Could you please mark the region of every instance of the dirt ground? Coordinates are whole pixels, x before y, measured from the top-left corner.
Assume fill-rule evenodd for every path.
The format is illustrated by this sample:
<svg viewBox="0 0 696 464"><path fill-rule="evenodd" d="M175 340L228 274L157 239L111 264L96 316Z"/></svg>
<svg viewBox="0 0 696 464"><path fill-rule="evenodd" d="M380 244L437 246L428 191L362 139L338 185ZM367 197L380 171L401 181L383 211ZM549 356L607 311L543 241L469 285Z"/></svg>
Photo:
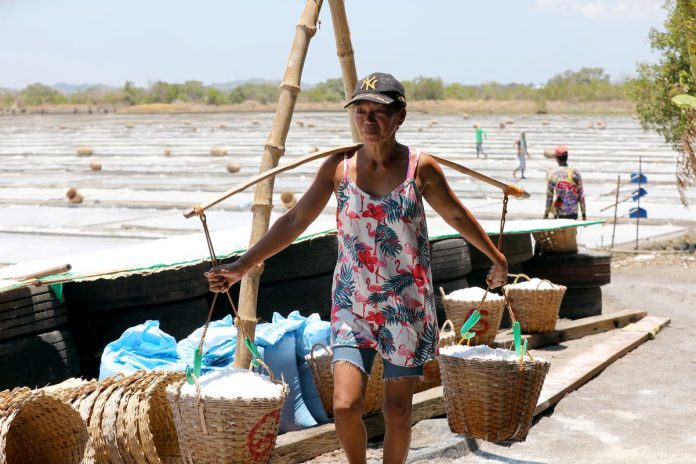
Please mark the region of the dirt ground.
<svg viewBox="0 0 696 464"><path fill-rule="evenodd" d="M449 452L438 459L408 460L413 463L560 463L592 462L613 463L653 462L668 463L694 463L696 457L696 254L693 250L676 252L674 248L690 248L681 244L668 244L660 249L614 255L612 262L612 282L602 288L604 313L627 309L643 309L651 315L671 318L671 324L657 335L656 339L645 343L611 365L606 370L536 419L525 442L506 447L478 441L478 450ZM307 462L314 464L340 463L345 461L340 451L334 451ZM381 463L381 444L376 440L368 450L368 463Z"/></svg>

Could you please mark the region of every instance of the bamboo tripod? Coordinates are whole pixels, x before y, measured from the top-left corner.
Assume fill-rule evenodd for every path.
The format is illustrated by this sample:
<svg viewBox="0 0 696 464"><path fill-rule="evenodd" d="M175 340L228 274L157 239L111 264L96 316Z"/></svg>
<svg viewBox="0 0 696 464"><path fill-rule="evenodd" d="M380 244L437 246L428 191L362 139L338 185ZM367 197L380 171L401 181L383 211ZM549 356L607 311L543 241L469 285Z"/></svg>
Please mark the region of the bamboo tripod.
<svg viewBox="0 0 696 464"><path fill-rule="evenodd" d="M253 217L249 248L259 241L269 228L275 175L305 163L336 153L351 151L359 148L360 144L348 145L318 152L282 166L277 166L284 153L286 140L300 87L301 76L310 41L317 31L317 23L323 0L307 0L297 27L281 86L280 95L272 129L265 144L258 175L246 182L227 191L217 199L205 205L197 206L184 213L185 217L202 216L206 209L251 186L257 185L252 206ZM357 77L344 0L329 0L337 52L341 67L346 99L350 97L357 81ZM257 316L256 308L262 264L250 269L242 278L236 322L240 331L254 341ZM506 194L521 198L529 197L528 193L516 186L503 183L451 161L436 157L432 157L441 164L500 188ZM248 368L252 359L251 354L245 347L243 337L238 337L234 367ZM353 121L351 107L349 113L353 141L358 142L358 134Z"/></svg>

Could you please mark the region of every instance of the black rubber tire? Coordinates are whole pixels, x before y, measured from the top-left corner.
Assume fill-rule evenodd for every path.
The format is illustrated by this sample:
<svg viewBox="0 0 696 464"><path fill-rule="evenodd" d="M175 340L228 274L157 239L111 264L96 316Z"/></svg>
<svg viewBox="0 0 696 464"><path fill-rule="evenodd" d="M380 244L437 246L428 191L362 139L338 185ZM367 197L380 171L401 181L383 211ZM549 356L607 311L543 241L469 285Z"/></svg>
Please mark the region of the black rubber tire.
<svg viewBox="0 0 696 464"><path fill-rule="evenodd" d="M112 279L100 279L91 281L69 282L64 285L64 297L70 313L91 311L102 312L117 309L131 308L162 304L190 299L208 294L208 282L203 273L210 269L210 263L202 262L197 264L178 268L168 268L148 274L133 274Z"/></svg>
<svg viewBox="0 0 696 464"><path fill-rule="evenodd" d="M68 319L66 306L54 300L27 306L22 306L12 309L0 310L0 340L26 335L46 332L66 324Z"/></svg>
<svg viewBox="0 0 696 464"><path fill-rule="evenodd" d="M527 233L520 234L504 234L502 245L502 252L505 256L508 262L508 266L522 263L533 257L533 248L531 234ZM489 269L493 263L480 251L472 246L470 250L471 260L471 265L473 270L482 269ZM499 234L489 235L494 244L497 245Z"/></svg>
<svg viewBox="0 0 696 464"><path fill-rule="evenodd" d="M468 243L462 238L451 238L431 242L430 247L430 252L432 279L435 282L450 280L465 276L471 271L471 258Z"/></svg>
<svg viewBox="0 0 696 464"><path fill-rule="evenodd" d="M570 288L566 290L560 307L559 318L576 319L600 315L602 312L602 296L601 287L580 288Z"/></svg>
<svg viewBox="0 0 696 464"><path fill-rule="evenodd" d="M523 264L524 273L531 277L536 277L549 280L554 283L564 285L569 288L578 288L597 287L610 283L611 269L610 271L611 258L609 254L591 253L580 253L552 254L534 256Z"/></svg>
<svg viewBox="0 0 696 464"><path fill-rule="evenodd" d="M107 344L120 338L124 331L129 328L150 320L158 320L160 324L160 329L179 340L188 336L191 332L204 325L210 307L206 296L191 299L157 305L104 312L87 312L71 319L80 355L84 377L96 377L98 373L101 355ZM214 315L213 319L221 318ZM218 305L223 306L219 300Z"/></svg>
<svg viewBox="0 0 696 464"><path fill-rule="evenodd" d="M292 245L266 260L261 278L261 284L273 282L278 282L322 275L333 272L337 263L338 247L336 233L312 238Z"/></svg>
<svg viewBox="0 0 696 464"><path fill-rule="evenodd" d="M40 287L24 287L0 294L0 311L11 310L16 309L20 307L33 305L56 300L54 294L50 291L48 287L42 286Z"/></svg>
<svg viewBox="0 0 696 464"><path fill-rule="evenodd" d="M331 312L331 292L333 280L333 272L323 275L271 283L259 286L257 306L257 317L264 321L270 321L275 311L285 316L296 309L303 315L308 316L313 313L318 313L323 320L330 320Z"/></svg>
<svg viewBox="0 0 696 464"><path fill-rule="evenodd" d="M80 374L80 367L78 353L70 330L63 328L63 329L40 334L20 337L0 342L0 390L22 386L34 388L57 383Z"/></svg>
<svg viewBox="0 0 696 464"><path fill-rule="evenodd" d="M447 295L448 294L456 290L468 288L469 284L467 277L460 277L452 280L440 282L434 285L435 303L439 327L446 319L446 317L442 300L439 290L441 286Z"/></svg>

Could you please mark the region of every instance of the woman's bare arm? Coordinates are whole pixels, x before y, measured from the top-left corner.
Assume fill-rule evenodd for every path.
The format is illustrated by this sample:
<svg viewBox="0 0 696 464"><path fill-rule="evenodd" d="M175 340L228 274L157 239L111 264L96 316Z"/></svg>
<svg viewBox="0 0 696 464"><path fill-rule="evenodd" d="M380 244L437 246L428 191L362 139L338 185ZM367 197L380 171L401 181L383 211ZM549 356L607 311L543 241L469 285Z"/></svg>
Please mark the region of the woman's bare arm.
<svg viewBox="0 0 696 464"><path fill-rule="evenodd" d="M233 263L217 267L206 273L212 291L225 291L240 279L251 267L260 263L287 247L318 217L325 207L330 197L334 192L334 180L337 166L343 158L343 154L334 155L326 160L319 169L308 190L299 200L296 205L276 220L263 237Z"/></svg>
<svg viewBox="0 0 696 464"><path fill-rule="evenodd" d="M474 216L461 202L454 193L449 185L439 164L427 154L421 154L418 169L418 176L421 186L421 190L425 199L440 216L465 239L491 259L494 265L489 275L491 287L495 287L507 283L507 261L505 257L495 246Z"/></svg>

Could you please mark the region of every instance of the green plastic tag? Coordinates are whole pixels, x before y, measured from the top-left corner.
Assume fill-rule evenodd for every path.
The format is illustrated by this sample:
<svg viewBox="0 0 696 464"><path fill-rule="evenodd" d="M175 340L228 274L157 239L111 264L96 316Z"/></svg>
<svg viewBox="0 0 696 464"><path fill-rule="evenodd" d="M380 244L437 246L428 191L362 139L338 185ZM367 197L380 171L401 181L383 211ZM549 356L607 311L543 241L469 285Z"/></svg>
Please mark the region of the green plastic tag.
<svg viewBox="0 0 696 464"><path fill-rule="evenodd" d="M245 337L245 344L247 348L248 348L252 355L253 360L252 358L251 364L255 367L259 367L260 363L257 361L260 359L260 355L258 351L258 349L254 342L252 341L247 337Z"/></svg>
<svg viewBox="0 0 696 464"><path fill-rule="evenodd" d="M50 284L48 285L50 289L54 294L59 303L63 304L64 302L63 289L63 284L61 283L57 283L55 284Z"/></svg>
<svg viewBox="0 0 696 464"><path fill-rule="evenodd" d="M475 336L476 332L470 332L470 329L481 319L481 315L479 310L474 310L466 321L463 325L460 331L460 335L461 335L463 339L469 339Z"/></svg>
<svg viewBox="0 0 696 464"><path fill-rule="evenodd" d="M516 352L518 356L522 357L526 354L528 342L525 338L524 343L522 343L521 332L521 327L519 322L515 322L512 327L513 331L513 338Z"/></svg>
<svg viewBox="0 0 696 464"><path fill-rule="evenodd" d="M196 379L200 378L202 366L202 355L200 349L196 348L194 355L194 367L187 366L185 371L186 377L187 382L192 385L196 383Z"/></svg>

